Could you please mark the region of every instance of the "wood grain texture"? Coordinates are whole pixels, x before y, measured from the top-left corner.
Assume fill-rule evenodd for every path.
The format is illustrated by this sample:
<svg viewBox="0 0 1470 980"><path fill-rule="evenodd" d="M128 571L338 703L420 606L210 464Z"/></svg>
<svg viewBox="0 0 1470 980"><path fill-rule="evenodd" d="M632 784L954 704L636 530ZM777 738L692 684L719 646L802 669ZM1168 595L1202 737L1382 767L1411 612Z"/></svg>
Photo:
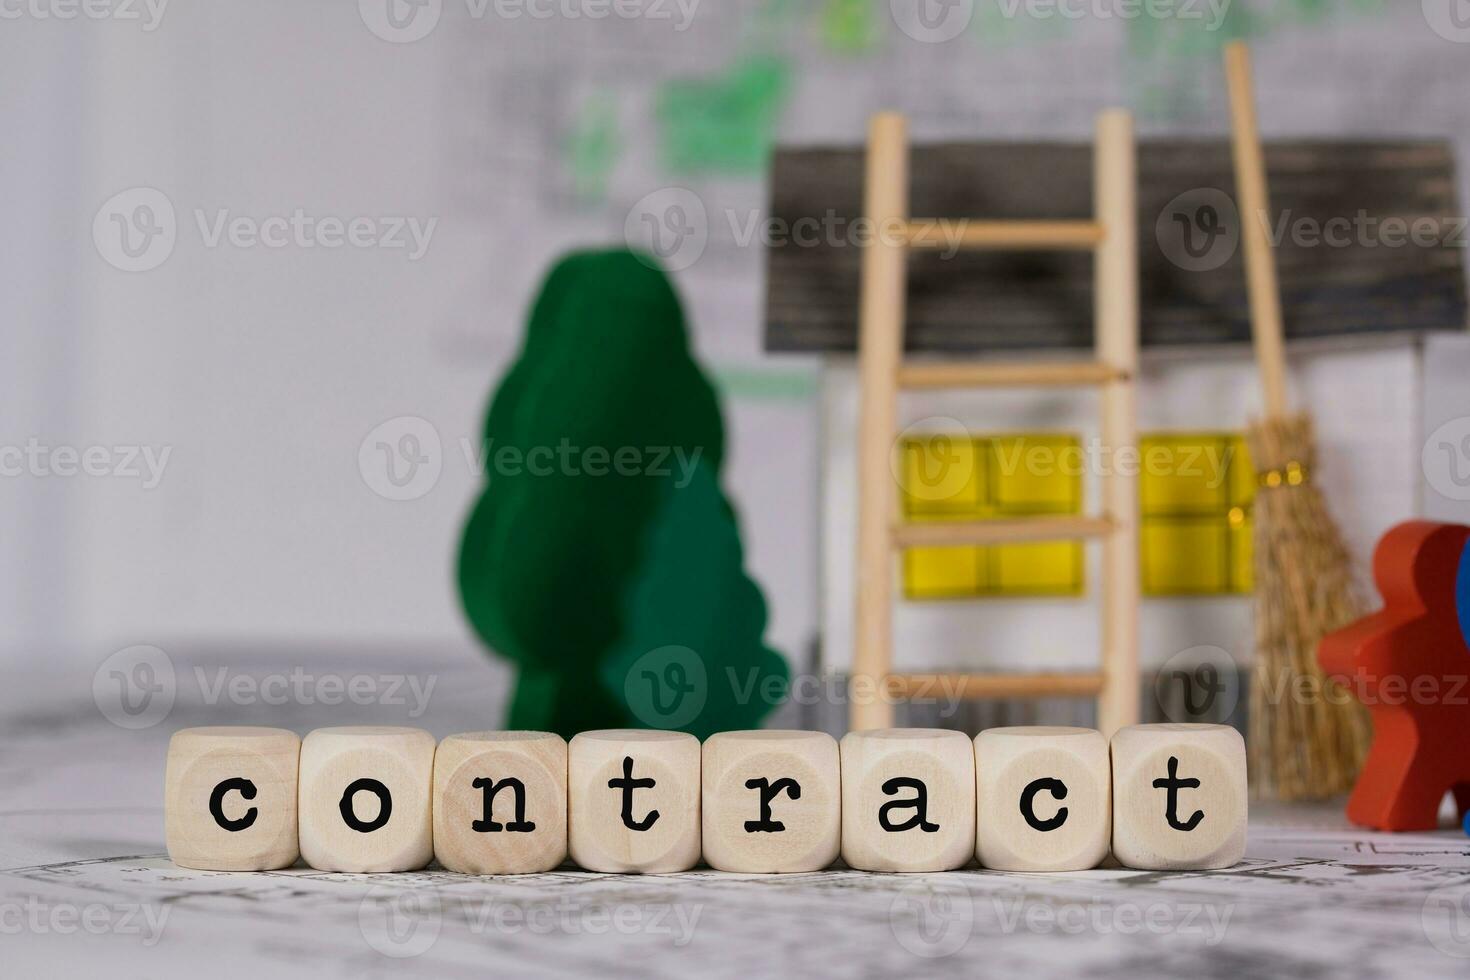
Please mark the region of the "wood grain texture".
<svg viewBox="0 0 1470 980"><path fill-rule="evenodd" d="M826 732L763 730L717 733L703 743L702 772L703 853L705 861L716 870L746 873L791 873L820 871L833 863L839 854L841 838L841 797L838 743Z"/></svg>
<svg viewBox="0 0 1470 980"><path fill-rule="evenodd" d="M1244 857L1248 816L1248 797L1245 744L1239 732L1227 726L1192 724L1149 724L1123 728L1112 737L1111 750L1113 789L1113 854L1126 867L1143 870L1192 870L1229 868ZM1171 793L1166 782L1193 781Z"/></svg>
<svg viewBox="0 0 1470 980"><path fill-rule="evenodd" d="M852 869L887 872L936 872L958 869L973 860L975 845L975 798L973 742L961 732L933 729L884 729L848 733L840 742L842 778L842 858Z"/></svg>
<svg viewBox="0 0 1470 980"><path fill-rule="evenodd" d="M951 352L1040 348L1086 349L1093 343L1092 257L1086 254L965 252L946 258L942 248L910 256L906 343L911 351ZM1287 239L1276 250L1288 339L1465 328L1464 233L1443 222L1440 245L1307 247ZM767 249L767 351L853 352L857 337L860 248L846 243L852 220L862 213L863 149L846 147L778 150L773 161L770 217L788 223L804 218L832 224L842 244L803 248L790 243ZM1143 346L1249 342L1251 337L1242 249L1217 268L1191 272L1169 261L1156 233L1157 222L1179 196L1205 187L1233 199L1235 181L1228 139L1202 141L1142 141L1138 149L1138 220ZM1322 223L1338 217L1454 219L1460 212L1452 148L1444 141L1279 141L1264 147L1275 213ZM978 143L920 145L912 148L911 214L996 220L1080 220L1092 215L1092 147L1084 143Z"/></svg>
<svg viewBox="0 0 1470 980"><path fill-rule="evenodd" d="M569 745L569 851L574 862L585 870L612 873L670 873L690 870L701 857L701 744L694 736L678 732L631 730L599 730L577 734Z"/></svg>
<svg viewBox="0 0 1470 980"><path fill-rule="evenodd" d="M853 676L879 682L892 662L892 610L896 565L889 528L899 514L897 486L891 476L897 421L897 375L904 343L908 249L879 235L861 251L861 276L851 286L859 305L861 342L858 466L859 485L855 577L857 582ZM880 113L870 121L863 190L863 214L880 228L907 221L909 184L907 124L902 114ZM854 730L887 728L894 723L894 707L882 699L852 699L848 726Z"/></svg>
<svg viewBox="0 0 1470 980"><path fill-rule="evenodd" d="M1283 315L1274 252L1267 226L1259 220L1242 221L1242 235L1254 345L1263 392L1265 415L1278 418L1287 414L1287 395ZM1235 41L1225 47L1225 59L1232 125L1232 146L1237 185L1236 201L1246 216L1271 215L1269 186L1260 134L1250 52L1245 42Z"/></svg>
<svg viewBox="0 0 1470 980"><path fill-rule="evenodd" d="M975 739L977 799L977 856L983 866L995 870L1028 872L1088 870L1097 867L1108 854L1111 842L1111 771L1108 740L1095 729L1035 726L994 728L981 732Z"/></svg>
<svg viewBox="0 0 1470 980"><path fill-rule="evenodd" d="M1016 251L1031 250L1091 250L1104 239L1104 228L1095 222L1037 221L1007 221L1003 222L969 221L951 234L944 234L944 218L912 220L908 225L909 247L917 249L939 249L954 248Z"/></svg>
<svg viewBox="0 0 1470 980"><path fill-rule="evenodd" d="M558 735L538 732L485 731L448 736L439 744L434 758L433 839L436 859L447 870L469 874L521 874L545 872L559 867L567 858L567 742Z"/></svg>
<svg viewBox="0 0 1470 980"><path fill-rule="evenodd" d="M1105 687L1102 673L1065 672L1060 673L980 674L889 674L886 679L886 690L895 698L931 698L939 690L959 700L998 700L1064 697L1087 698L1096 697Z"/></svg>
<svg viewBox="0 0 1470 980"><path fill-rule="evenodd" d="M899 387L906 389L981 387L1063 387L1101 385L1129 380L1129 374L1110 365L1094 361L1074 362L1001 362L931 361L910 361L899 368Z"/></svg>
<svg viewBox="0 0 1470 980"><path fill-rule="evenodd" d="M1112 534L1118 526L1110 517L1044 517L1031 518L993 519L969 522L938 522L895 525L892 538L899 547L939 547L966 544L988 544L1089 539Z"/></svg>
<svg viewBox="0 0 1470 980"><path fill-rule="evenodd" d="M402 872L423 869L433 858L431 807L435 740L428 732L413 728L382 726L354 726L315 729L302 740L299 782L300 843L302 858L316 870L340 872Z"/></svg>
<svg viewBox="0 0 1470 980"><path fill-rule="evenodd" d="M1097 222L1106 229L1106 238L1098 247L1095 265L1095 343L1098 360L1131 377L1137 374L1139 363L1140 289L1138 233L1129 217L1137 212L1137 158L1133 119L1126 111L1112 110L1098 117L1095 157L1094 201ZM1100 481L1102 512L1113 524L1113 532L1104 540L1102 571L1102 670L1106 682L1099 700L1099 725L1105 735L1139 721L1138 689L1139 673L1139 482L1137 473L1119 465L1104 470ZM1114 460L1138 449L1136 390L1132 382L1107 386L1100 397L1102 447Z"/></svg>
<svg viewBox="0 0 1470 980"><path fill-rule="evenodd" d="M293 732L281 728L243 727L196 727L175 732L169 742L165 777L165 819L168 856L183 868L224 871L261 871L288 868L298 860L297 784L300 740Z"/></svg>

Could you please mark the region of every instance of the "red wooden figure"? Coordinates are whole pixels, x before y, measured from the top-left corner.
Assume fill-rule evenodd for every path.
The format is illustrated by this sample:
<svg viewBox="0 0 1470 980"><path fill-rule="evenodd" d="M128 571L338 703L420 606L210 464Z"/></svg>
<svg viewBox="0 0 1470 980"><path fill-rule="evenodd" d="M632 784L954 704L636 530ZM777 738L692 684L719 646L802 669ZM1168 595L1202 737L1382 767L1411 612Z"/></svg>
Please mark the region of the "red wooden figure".
<svg viewBox="0 0 1470 980"><path fill-rule="evenodd" d="M1374 556L1374 576L1386 608L1324 638L1317 653L1325 674L1343 684L1368 707L1375 732L1365 765L1346 807L1351 822L1374 829L1400 831L1434 829L1445 792L1453 791L1462 818L1470 807L1470 633L1470 527L1414 520L1391 529L1379 543Z"/></svg>

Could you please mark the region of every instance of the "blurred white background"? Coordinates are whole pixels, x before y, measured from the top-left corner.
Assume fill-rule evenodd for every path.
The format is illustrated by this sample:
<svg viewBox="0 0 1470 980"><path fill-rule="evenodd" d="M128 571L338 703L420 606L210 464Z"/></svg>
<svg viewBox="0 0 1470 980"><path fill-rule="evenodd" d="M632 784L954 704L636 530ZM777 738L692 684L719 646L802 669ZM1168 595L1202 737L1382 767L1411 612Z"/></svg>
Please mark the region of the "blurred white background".
<svg viewBox="0 0 1470 980"><path fill-rule="evenodd" d="M818 370L812 360L762 355L763 256L734 242L725 214L755 215L765 201L762 140L858 143L869 111L891 105L915 116L915 137L1086 137L1099 107L1132 104L1145 134L1222 134L1226 128L1213 35L1105 17L1009 19L1013 4L981 3L966 34L942 44L918 42L897 28L887 0L702 0L659 4L670 19L566 16L597 4L537 5L552 16L509 16L468 0L274 0L89 4L95 19L70 0L0 0L0 311L0 446L43 461L0 479L0 665L94 667L116 649L142 642L173 650L336 648L363 655L473 645L459 612L451 570L461 522L481 482L462 453L522 332L525 310L550 262L567 247L623 244L625 224L644 196L670 186L693 188L711 215L709 249L678 275L701 357L723 391L732 453L724 480L742 518L750 568L771 601L771 641L799 663L818 625ZM1282 2L1252 5L1266 136L1451 136L1466 153L1470 106L1464 96L1470 44L1414 4ZM359 448L374 429L401 416L426 419L441 440L438 481L413 501L385 500L359 465ZM406 247L267 245L240 237L255 227L272 234L297 213L387 234L399 219L424 233L422 256L405 230ZM173 238L144 239L150 214L167 228L160 200L173 210ZM143 451L167 463L152 487ZM56 475L88 458L100 475ZM117 251L127 228L140 256ZM718 119L733 104L747 120ZM400 27L379 19L392 3Z"/></svg>

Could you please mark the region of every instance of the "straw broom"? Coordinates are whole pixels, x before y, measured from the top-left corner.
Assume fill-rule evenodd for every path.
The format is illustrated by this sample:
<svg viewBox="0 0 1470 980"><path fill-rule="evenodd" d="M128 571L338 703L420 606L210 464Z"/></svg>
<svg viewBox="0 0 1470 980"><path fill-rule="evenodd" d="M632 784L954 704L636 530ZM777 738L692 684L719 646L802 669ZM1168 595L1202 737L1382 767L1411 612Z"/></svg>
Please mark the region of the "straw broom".
<svg viewBox="0 0 1470 980"><path fill-rule="evenodd" d="M1328 684L1314 657L1321 637L1361 616L1361 603L1353 583L1348 552L1315 479L1317 454L1313 423L1308 413L1288 411L1281 307L1274 255L1266 231L1269 209L1265 169L1256 118L1249 50L1237 41L1226 48L1235 166L1255 350L1264 391L1264 417L1252 422L1246 437L1260 481L1254 508L1255 619L1256 647L1250 707L1250 772L1256 792L1288 800L1330 797L1350 790L1366 751L1369 731L1365 712L1346 692Z"/></svg>

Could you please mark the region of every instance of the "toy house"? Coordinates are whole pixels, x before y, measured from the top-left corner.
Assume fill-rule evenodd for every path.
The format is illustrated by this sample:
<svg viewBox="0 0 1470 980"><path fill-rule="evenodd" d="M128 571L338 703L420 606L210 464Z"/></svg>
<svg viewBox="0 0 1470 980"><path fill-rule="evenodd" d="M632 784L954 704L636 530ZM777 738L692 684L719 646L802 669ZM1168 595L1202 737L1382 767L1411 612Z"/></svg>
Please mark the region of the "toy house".
<svg viewBox="0 0 1470 980"><path fill-rule="evenodd" d="M898 456L905 518L922 522L1087 513L1107 466L1137 465L1140 480L1141 650L1146 682L1172 658L1206 646L1245 669L1252 653L1252 503L1257 479L1242 437L1247 420L1259 410L1228 143L1141 141L1137 151L1143 360L1138 380L1139 457L1130 463L1098 456L1095 391L922 391L901 396ZM1293 388L1317 419L1322 455L1319 470L1364 581L1372 544L1392 523L1417 514L1465 520L1468 506L1437 490L1424 440L1444 420L1470 415L1470 337L1466 337L1465 222L1458 218L1453 152L1442 142L1278 143L1267 147ZM854 643L858 380L855 365L861 247L853 225L862 212L863 150L857 147L779 150L772 169L772 217L793 230L803 218L830 233L791 239L768 250L766 350L821 355L821 664L835 674L849 669ZM1086 671L1098 662L1096 550L1076 541L908 549L903 552L894 624L895 670ZM910 258L907 339L909 358L1065 356L1092 343L1090 255L929 252ZM1071 218L1092 214L1090 145L977 143L913 147L912 213L996 219Z"/></svg>

